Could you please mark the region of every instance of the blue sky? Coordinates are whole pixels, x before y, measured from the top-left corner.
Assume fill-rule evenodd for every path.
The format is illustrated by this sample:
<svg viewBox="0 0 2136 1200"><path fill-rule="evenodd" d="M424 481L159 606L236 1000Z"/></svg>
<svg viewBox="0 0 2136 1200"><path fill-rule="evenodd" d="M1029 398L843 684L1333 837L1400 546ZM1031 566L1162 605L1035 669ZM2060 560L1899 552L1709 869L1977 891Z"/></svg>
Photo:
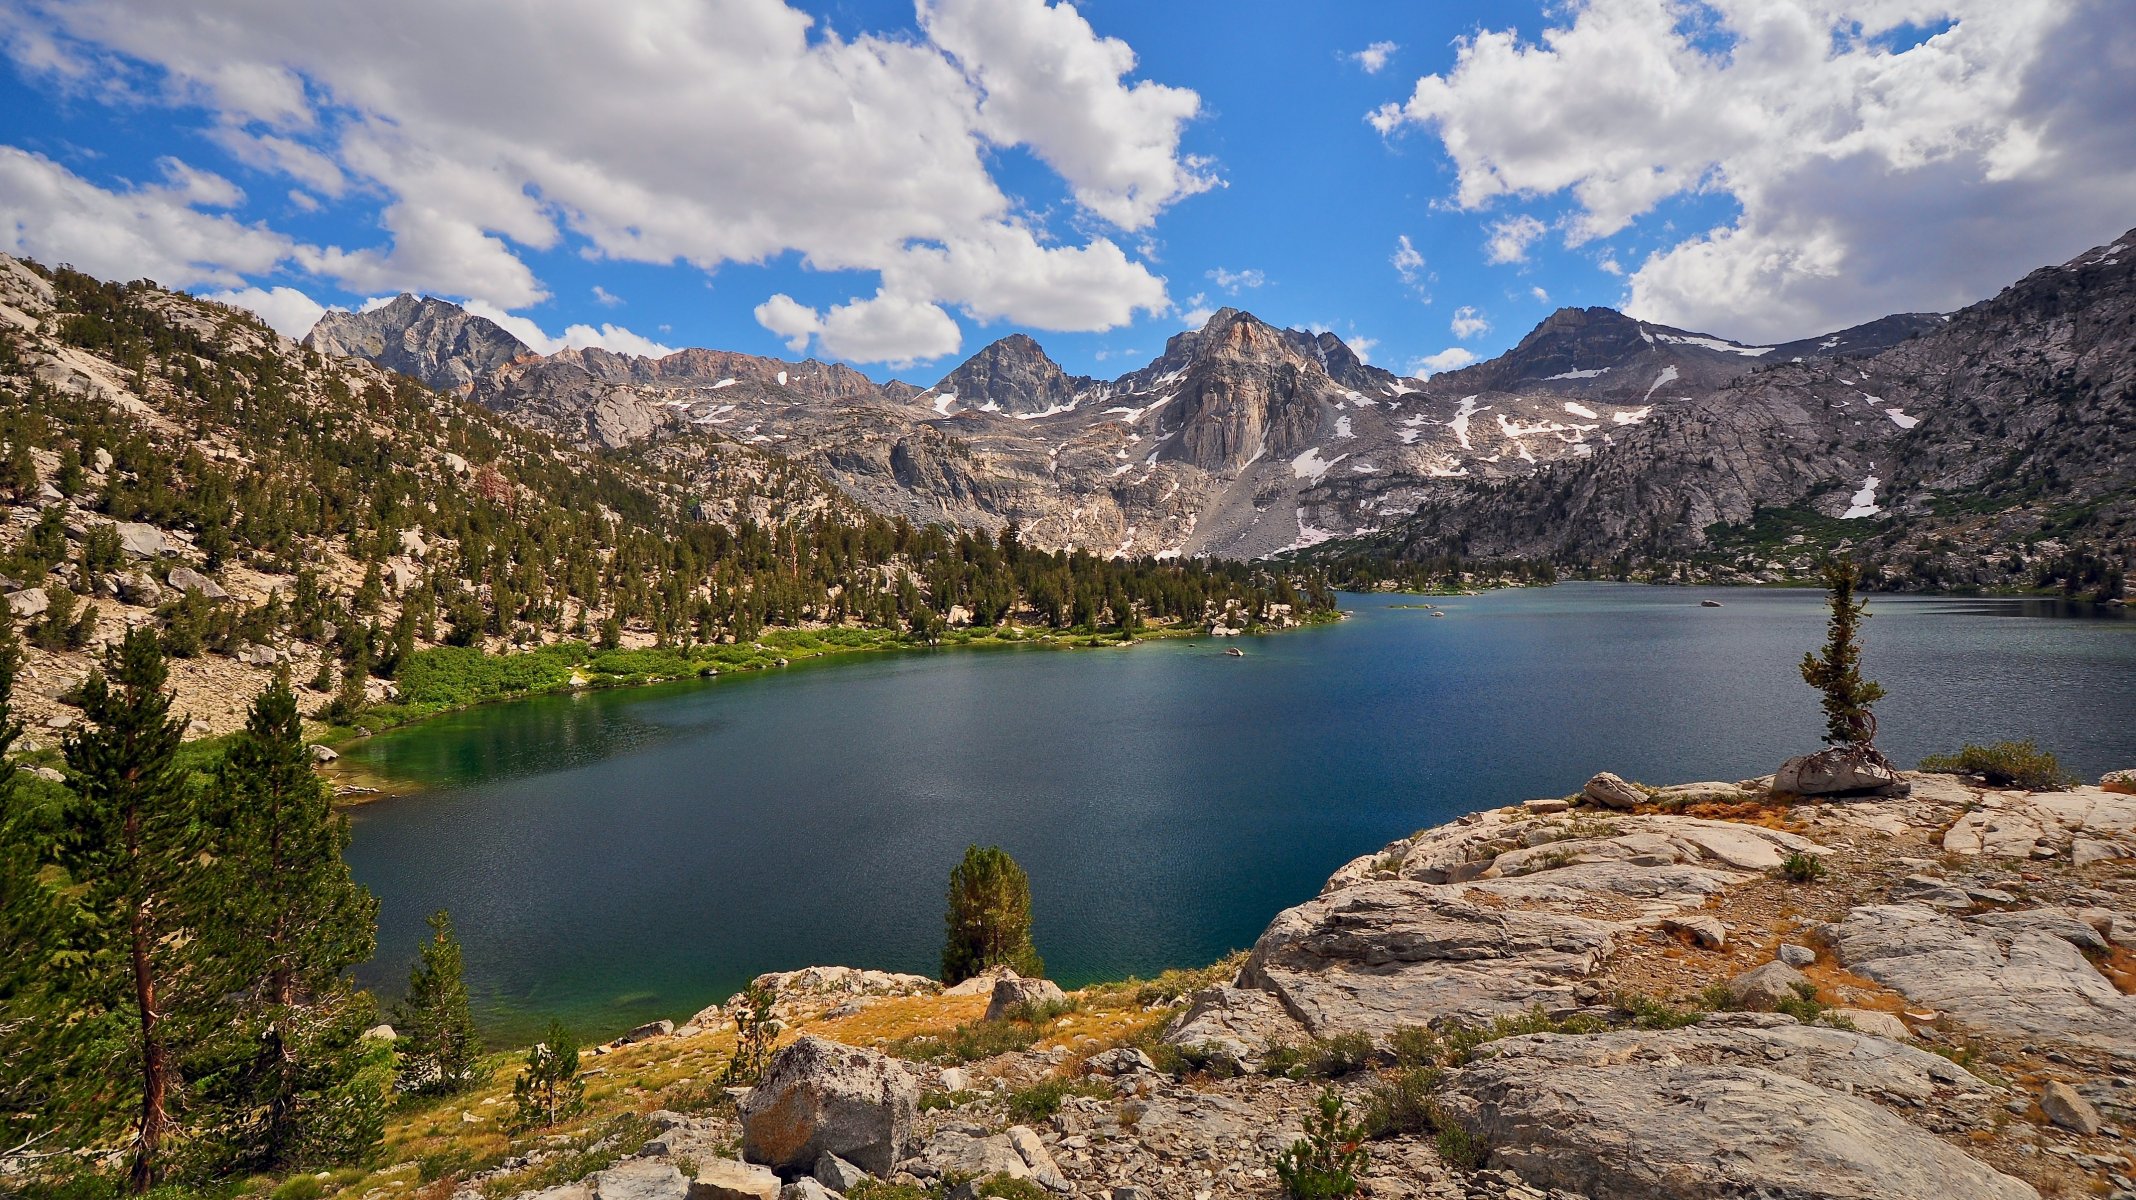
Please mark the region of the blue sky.
<svg viewBox="0 0 2136 1200"><path fill-rule="evenodd" d="M784 3L780 0L550 0L540 21L488 0L386 0L360 8L245 0L0 0L0 249L233 298L294 331L321 305L349 307L404 289L472 301L542 348L568 343L643 350L694 345L851 360L876 377L930 382L996 336L1028 330L1070 371L1110 377L1138 366L1209 309L1234 304L1279 324L1334 330L1382 366L1417 373L1499 353L1558 305L1601 305L1754 343L1803 336L1898 310L1949 310L2136 224L2136 90L2116 73L2082 68L2136 50L2111 0L1904 2L1577 0L1568 4L962 0Z"/></svg>

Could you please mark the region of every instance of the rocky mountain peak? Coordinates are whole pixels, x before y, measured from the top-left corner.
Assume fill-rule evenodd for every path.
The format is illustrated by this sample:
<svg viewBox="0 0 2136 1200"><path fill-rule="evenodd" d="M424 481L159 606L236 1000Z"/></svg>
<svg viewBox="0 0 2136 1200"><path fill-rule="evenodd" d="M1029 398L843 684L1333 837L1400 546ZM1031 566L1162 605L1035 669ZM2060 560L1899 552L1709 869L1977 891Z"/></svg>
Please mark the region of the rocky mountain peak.
<svg viewBox="0 0 2136 1200"><path fill-rule="evenodd" d="M1045 352L1038 342L1027 335L1018 332L990 343L941 380L937 387L941 391L955 393L963 407L1025 415L1062 410L1072 405L1078 392L1097 383L1092 379L1068 376Z"/></svg>
<svg viewBox="0 0 2136 1200"><path fill-rule="evenodd" d="M472 314L451 302L404 293L387 304L365 312L330 311L321 317L302 343L324 354L360 356L440 390L465 391L482 375L532 353L532 349L491 320Z"/></svg>

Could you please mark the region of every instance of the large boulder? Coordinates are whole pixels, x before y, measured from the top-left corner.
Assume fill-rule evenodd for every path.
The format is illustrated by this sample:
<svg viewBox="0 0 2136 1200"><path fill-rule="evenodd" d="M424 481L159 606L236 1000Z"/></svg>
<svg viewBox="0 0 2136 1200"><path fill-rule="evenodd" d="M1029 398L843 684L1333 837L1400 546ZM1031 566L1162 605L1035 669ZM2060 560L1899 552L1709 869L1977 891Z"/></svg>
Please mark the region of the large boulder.
<svg viewBox="0 0 2136 1200"><path fill-rule="evenodd" d="M807 1172L828 1152L878 1176L888 1175L910 1146L919 1086L896 1060L872 1051L805 1035L779 1052L740 1106L744 1159L789 1172Z"/></svg>
<svg viewBox="0 0 2136 1200"><path fill-rule="evenodd" d="M15 618L27 620L41 615L49 608L49 597L43 587L34 587L12 592L6 596L7 612Z"/></svg>
<svg viewBox="0 0 2136 1200"><path fill-rule="evenodd" d="M118 595L127 605L154 606L162 601L163 591L145 570L122 573L117 579Z"/></svg>
<svg viewBox="0 0 2136 1200"><path fill-rule="evenodd" d="M1597 774L1588 780L1583 789L1582 795L1588 801L1606 807L1623 810L1633 809L1648 799L1647 794L1615 774L1605 771Z"/></svg>
<svg viewBox="0 0 2136 1200"><path fill-rule="evenodd" d="M1271 992L1225 986L1207 989L1196 994L1189 1009L1164 1033L1165 1042L1191 1051L1235 1072L1257 1072L1269 1046L1296 1043L1308 1038L1304 1029Z"/></svg>
<svg viewBox="0 0 2136 1200"><path fill-rule="evenodd" d="M1041 1009L1048 1005L1066 1003L1065 993L1050 980L1015 977L998 980L992 991L989 1004L983 1019L989 1021L1005 1020L1020 1013Z"/></svg>
<svg viewBox="0 0 2136 1200"><path fill-rule="evenodd" d="M182 593L199 592L205 599L217 601L228 599L228 592L212 579L189 567L173 568L166 576L167 584Z"/></svg>
<svg viewBox="0 0 2136 1200"><path fill-rule="evenodd" d="M1818 752L1789 759L1776 774L1773 785L1774 792L1800 796L1906 795L1912 788L1879 752L1865 746L1834 746Z"/></svg>
<svg viewBox="0 0 2136 1200"><path fill-rule="evenodd" d="M1739 1007L1760 1011L1771 1011L1782 1002L1798 996L1801 988L1809 985L1808 979L1799 971L1783 962L1771 961L1728 981L1725 986L1729 999Z"/></svg>
<svg viewBox="0 0 2136 1200"><path fill-rule="evenodd" d="M132 558L152 559L162 556L170 550L161 531L151 525L129 522L118 522L115 526L123 553Z"/></svg>
<svg viewBox="0 0 2136 1200"><path fill-rule="evenodd" d="M1904 1120L1868 1097L1889 1096L1908 1105L1986 1112L1993 1102L1977 1079L1928 1053L1846 1031L1810 1028L1770 1016L1669 1032L1627 1031L1590 1037L1528 1036L1490 1044L1478 1062L1450 1076L1440 1095L1441 1112L1490 1148L1490 1165L1516 1172L1530 1187L1566 1189L1600 1200L1708 1200L1722 1196L1849 1200L2035 1200L2035 1191Z"/></svg>

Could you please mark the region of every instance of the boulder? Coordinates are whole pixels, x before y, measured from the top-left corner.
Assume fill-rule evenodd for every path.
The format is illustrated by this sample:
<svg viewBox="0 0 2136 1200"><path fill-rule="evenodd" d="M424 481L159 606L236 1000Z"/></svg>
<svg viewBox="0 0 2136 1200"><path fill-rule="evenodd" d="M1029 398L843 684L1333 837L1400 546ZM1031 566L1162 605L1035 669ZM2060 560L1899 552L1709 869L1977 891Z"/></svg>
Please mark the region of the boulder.
<svg viewBox="0 0 2136 1200"><path fill-rule="evenodd" d="M713 1158L699 1162L694 1182L689 1190L688 1200L780 1200L782 1189L780 1178L776 1173L764 1167L723 1158Z"/></svg>
<svg viewBox="0 0 2136 1200"><path fill-rule="evenodd" d="M941 989L941 995L953 996L991 995L995 984L1001 980L1019 978L1014 970L1006 966L991 967L968 979Z"/></svg>
<svg viewBox="0 0 2136 1200"><path fill-rule="evenodd" d="M1721 921L1716 916L1702 914L1691 916L1665 918L1662 923L1664 930L1688 938L1699 947L1711 950L1720 950L1726 947L1726 931Z"/></svg>
<svg viewBox="0 0 2136 1200"><path fill-rule="evenodd" d="M690 1182L677 1167L667 1161L655 1159L626 1159L615 1166L597 1173L584 1182L588 1185L595 1200L691 1200Z"/></svg>
<svg viewBox="0 0 2136 1200"><path fill-rule="evenodd" d="M1029 1127L1019 1125L1008 1128L1006 1135L1012 1146L1025 1163L1035 1181L1052 1191L1067 1192L1073 1190L1038 1134Z"/></svg>
<svg viewBox="0 0 2136 1200"><path fill-rule="evenodd" d="M2039 1099L2041 1109L2055 1125L2086 1136L2098 1133L2101 1128L2100 1116L2095 1107L2068 1084L2062 1081L2050 1081L2042 1088Z"/></svg>
<svg viewBox="0 0 2136 1200"><path fill-rule="evenodd" d="M155 559L170 551L162 532L153 526L135 522L118 522L115 526L123 553L130 557L140 559Z"/></svg>
<svg viewBox="0 0 2136 1200"><path fill-rule="evenodd" d="M955 1130L944 1130L930 1139L916 1157L940 1175L982 1180L999 1174L1020 1179L1032 1177L1033 1172L1007 1134L979 1136Z"/></svg>
<svg viewBox="0 0 2136 1200"><path fill-rule="evenodd" d="M264 668L272 668L281 658L273 648L263 645L249 644L239 648L236 656L239 661L248 665Z"/></svg>
<svg viewBox="0 0 2136 1200"><path fill-rule="evenodd" d="M1757 1011L1769 1011L1783 1001L1797 997L1800 987L1810 984L1801 972L1782 962L1774 961L1765 964L1728 981L1725 987L1730 1000L1741 1007Z"/></svg>
<svg viewBox="0 0 2136 1200"><path fill-rule="evenodd" d="M28 619L42 615L49 607L49 599L44 587L34 587L11 592L5 597L9 614L18 619Z"/></svg>
<svg viewBox="0 0 2136 1200"><path fill-rule="evenodd" d="M812 1178L805 1177L787 1186L779 1192L779 1200L834 1200L833 1194L820 1183Z"/></svg>
<svg viewBox="0 0 2136 1200"><path fill-rule="evenodd" d="M36 778L53 783L64 783L66 776L57 769L41 765L26 768L26 773Z"/></svg>
<svg viewBox="0 0 2136 1200"><path fill-rule="evenodd" d="M675 1028L672 1020L663 1019L644 1024L632 1029L616 1039L618 1043L626 1045L672 1035Z"/></svg>
<svg viewBox="0 0 2136 1200"><path fill-rule="evenodd" d="M1834 746L1818 752L1788 759L1774 777L1773 791L1801 796L1883 795L1896 796L1908 794L1912 788L1879 752L1864 746Z"/></svg>
<svg viewBox="0 0 2136 1200"><path fill-rule="evenodd" d="M389 1024L381 1024L365 1030L361 1036L366 1039L379 1040L389 1042L397 1040L397 1031Z"/></svg>
<svg viewBox="0 0 2136 1200"><path fill-rule="evenodd" d="M1066 1003L1065 993L1050 980L1017 978L1000 979L993 988L989 1004L983 1019L989 1021L1007 1020L1021 1009L1036 1009L1051 1004Z"/></svg>
<svg viewBox="0 0 2136 1200"><path fill-rule="evenodd" d="M1155 1071L1154 1061L1143 1051L1131 1046L1122 1046L1093 1056L1086 1061L1089 1068L1096 1072L1116 1076Z"/></svg>
<svg viewBox="0 0 2136 1200"><path fill-rule="evenodd" d="M1196 993L1188 1010L1164 1033L1166 1043L1188 1050L1230 1070L1250 1073L1258 1070L1268 1046L1297 1043L1307 1036L1303 1028L1284 1008L1279 999L1267 991L1218 986Z"/></svg>
<svg viewBox="0 0 2136 1200"><path fill-rule="evenodd" d="M1634 808L1648 799L1647 794L1613 773L1605 771L1592 776L1584 786L1582 794L1585 799L1593 803L1614 809L1627 810Z"/></svg>
<svg viewBox="0 0 2136 1200"><path fill-rule="evenodd" d="M802 1171L813 1168L825 1153L834 1154L873 1174L888 1175L910 1144L919 1088L897 1061L876 1052L805 1035L780 1051L740 1105L744 1159L781 1170Z"/></svg>
<svg viewBox="0 0 2136 1200"><path fill-rule="evenodd" d="M1858 1032L1899 1041L1912 1040L1912 1032L1898 1016L1884 1011L1853 1008L1837 1008L1830 1011L1830 1016L1836 1020L1845 1022Z"/></svg>
<svg viewBox="0 0 2136 1200"><path fill-rule="evenodd" d="M173 569L166 576L167 583L174 589L182 593L199 592L205 599L218 601L227 599L229 595L227 591L210 578L191 568L182 566Z"/></svg>
<svg viewBox="0 0 2136 1200"><path fill-rule="evenodd" d="M1664 1032L1630 1031L1576 1038L1535 1035L1491 1043L1479 1061L1451 1075L1440 1092L1440 1109L1466 1132L1490 1145L1490 1165L1515 1172L1530 1188L1574 1191L1597 1200L1712 1200L1716 1197L1846 1198L1850 1200L2036 1200L2034 1189L1983 1164L1867 1098L1879 1094L1909 1097L1913 1104L1952 1105L1987 1101L1978 1081L1934 1055L1845 1031L1799 1026L1783 1019L1752 1017L1751 1022Z"/></svg>
<svg viewBox="0 0 2136 1200"><path fill-rule="evenodd" d="M146 572L134 571L118 575L118 597L127 604L148 607L159 604L164 592Z"/></svg>
<svg viewBox="0 0 2136 1200"><path fill-rule="evenodd" d="M870 1177L865 1171L835 1154L827 1152L820 1156L814 1167L813 1177L832 1191L843 1193L850 1191Z"/></svg>
<svg viewBox="0 0 2136 1200"><path fill-rule="evenodd" d="M337 751L323 744L315 743L309 747L309 755L313 762L323 764L334 762L340 757Z"/></svg>
<svg viewBox="0 0 2136 1200"><path fill-rule="evenodd" d="M1777 947L1776 956L1779 961L1791 967L1799 968L1806 967L1814 963L1816 959L1816 952L1809 947L1795 944L1783 943Z"/></svg>
<svg viewBox="0 0 2136 1200"><path fill-rule="evenodd" d="M2102 775L2098 786L2105 791L2122 794L2136 795L2136 769L2123 769L2108 772Z"/></svg>

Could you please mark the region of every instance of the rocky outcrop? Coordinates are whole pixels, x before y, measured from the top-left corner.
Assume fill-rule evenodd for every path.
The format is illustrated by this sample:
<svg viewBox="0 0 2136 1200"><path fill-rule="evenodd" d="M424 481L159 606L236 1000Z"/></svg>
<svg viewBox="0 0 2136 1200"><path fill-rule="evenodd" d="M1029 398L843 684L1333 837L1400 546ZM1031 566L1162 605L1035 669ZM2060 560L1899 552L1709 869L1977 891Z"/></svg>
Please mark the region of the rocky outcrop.
<svg viewBox="0 0 2136 1200"><path fill-rule="evenodd" d="M1490 1146L1491 1159L1534 1185L1576 1190L1596 1200L1705 1200L1725 1196L1849 1198L1853 1200L2032 1200L2036 1190L1979 1162L1870 1099L1871 1095L1909 1105L1980 1102L1990 1097L1980 1081L1935 1055L1846 1031L1807 1028L1786 1024L1706 1026L1667 1032L1630 1031L1585 1037L1536 1036L1510 1039L1487 1046L1480 1061L1452 1075L1442 1102L1449 1117Z"/></svg>
<svg viewBox="0 0 2136 1200"><path fill-rule="evenodd" d="M1791 795L1813 797L1876 794L1897 795L1907 786L1885 757L1869 746L1846 745L1829 747L1820 751L1788 759L1774 776L1773 791Z"/></svg>
<svg viewBox="0 0 2136 1200"><path fill-rule="evenodd" d="M526 345L489 319L473 315L448 302L403 293L387 304L365 312L332 311L323 315L302 343L324 354L364 358L442 391L465 391L483 375L534 352Z"/></svg>
<svg viewBox="0 0 2136 1200"><path fill-rule="evenodd" d="M938 394L952 396L964 407L1021 416L1062 412L1073 406L1080 395L1096 388L1099 381L1085 377L1069 377L1030 336L1018 333L993 342L959 366L935 386Z"/></svg>
<svg viewBox="0 0 2136 1200"><path fill-rule="evenodd" d="M820 1157L831 1153L873 1174L887 1175L909 1147L919 1094L917 1085L898 1062L876 1052L804 1036L780 1051L740 1105L744 1159L783 1171L803 1173L813 1170Z"/></svg>
<svg viewBox="0 0 2136 1200"><path fill-rule="evenodd" d="M983 1020L990 1021L1006 1020L1022 1012L1042 1009L1049 1005L1064 1004L1066 1000L1065 992L1050 980L1021 978L1003 978L995 983Z"/></svg>

